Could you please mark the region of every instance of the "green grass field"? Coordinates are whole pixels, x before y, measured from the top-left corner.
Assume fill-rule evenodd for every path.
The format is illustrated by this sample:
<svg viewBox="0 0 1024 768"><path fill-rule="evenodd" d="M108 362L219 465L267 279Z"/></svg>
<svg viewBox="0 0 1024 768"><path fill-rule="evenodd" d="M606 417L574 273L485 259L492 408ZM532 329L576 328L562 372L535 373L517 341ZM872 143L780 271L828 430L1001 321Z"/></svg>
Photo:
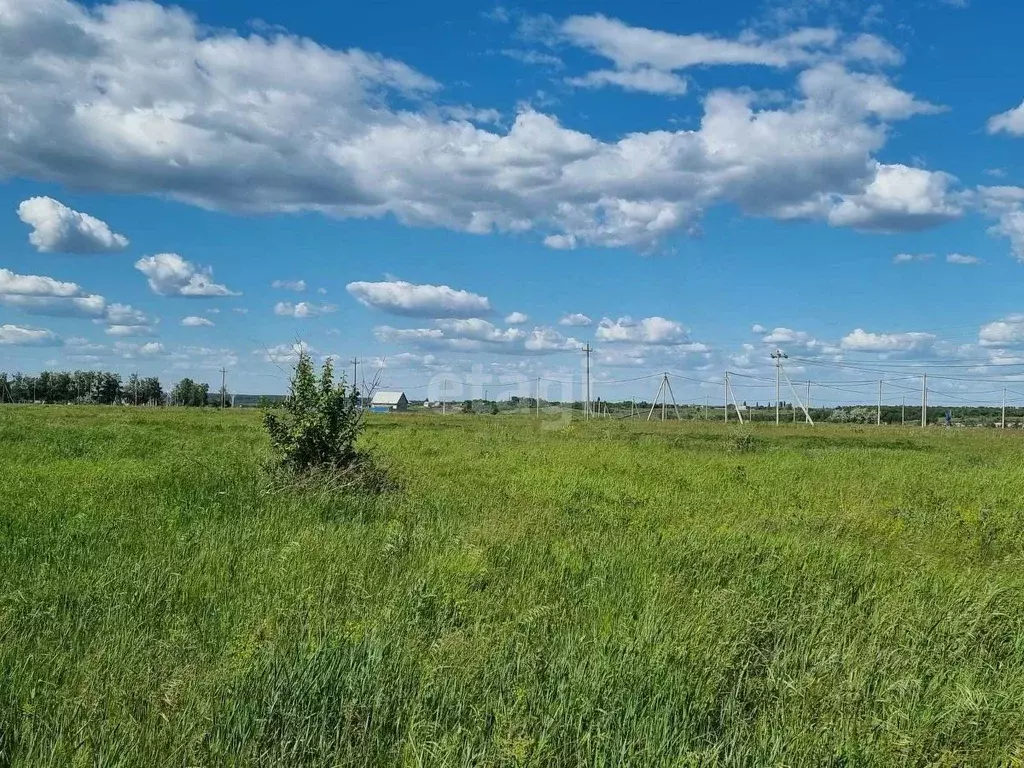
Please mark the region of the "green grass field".
<svg viewBox="0 0 1024 768"><path fill-rule="evenodd" d="M527 416L382 417L373 419L363 441L390 470L398 488L380 496L340 495L275 485L261 472L268 448L256 412L4 406L0 421L0 765L379 765L694 766L1024 765L1024 495L1023 436L991 430L765 427L607 421L545 431Z"/></svg>

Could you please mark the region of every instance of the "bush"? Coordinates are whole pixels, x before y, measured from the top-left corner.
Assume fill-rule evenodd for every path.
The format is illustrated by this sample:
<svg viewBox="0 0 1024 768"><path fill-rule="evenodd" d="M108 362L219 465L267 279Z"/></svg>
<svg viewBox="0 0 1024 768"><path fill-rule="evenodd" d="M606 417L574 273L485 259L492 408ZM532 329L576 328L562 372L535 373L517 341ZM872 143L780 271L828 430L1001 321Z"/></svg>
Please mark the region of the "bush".
<svg viewBox="0 0 1024 768"><path fill-rule="evenodd" d="M328 359L324 364L320 376L316 376L310 356L303 350L299 354L291 384L290 397L277 409L263 408L263 421L280 466L292 472L303 474L319 470L352 470L360 463L360 455L356 448L356 441L363 428L363 415L355 388L347 390L343 380L335 386L332 362Z"/></svg>

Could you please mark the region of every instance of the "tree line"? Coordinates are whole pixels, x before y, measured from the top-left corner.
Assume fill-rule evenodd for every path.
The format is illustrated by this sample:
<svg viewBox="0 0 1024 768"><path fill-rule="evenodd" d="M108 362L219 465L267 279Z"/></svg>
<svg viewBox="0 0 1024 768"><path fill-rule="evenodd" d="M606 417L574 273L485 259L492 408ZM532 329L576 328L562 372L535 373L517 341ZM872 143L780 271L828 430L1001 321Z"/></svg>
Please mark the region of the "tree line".
<svg viewBox="0 0 1024 768"><path fill-rule="evenodd" d="M0 403L21 403L131 405L147 406L170 405L193 407L202 407L208 404L210 385L185 378L176 383L168 394L157 377L143 377L133 374L125 381L120 374L113 372L79 370L72 372L43 372L37 375L0 372ZM210 404L219 406L219 399L215 397ZM224 397L225 406L230 406L230 397Z"/></svg>

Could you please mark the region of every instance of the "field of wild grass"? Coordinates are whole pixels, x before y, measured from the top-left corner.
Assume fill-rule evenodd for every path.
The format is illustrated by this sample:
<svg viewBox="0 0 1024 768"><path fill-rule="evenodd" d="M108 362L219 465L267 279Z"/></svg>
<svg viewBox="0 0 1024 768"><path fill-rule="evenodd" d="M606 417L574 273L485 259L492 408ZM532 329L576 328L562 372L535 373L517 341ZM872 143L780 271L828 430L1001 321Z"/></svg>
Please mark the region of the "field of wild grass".
<svg viewBox="0 0 1024 768"><path fill-rule="evenodd" d="M0 415L0 765L307 765L762 766L1023 765L1024 757L1024 436L1008 432L931 429L766 427L608 421L543 431L532 418L511 416L383 417L373 419L363 441L389 469L396 487L383 495L334 494L274 484L261 472L267 449L257 412L4 406Z"/></svg>

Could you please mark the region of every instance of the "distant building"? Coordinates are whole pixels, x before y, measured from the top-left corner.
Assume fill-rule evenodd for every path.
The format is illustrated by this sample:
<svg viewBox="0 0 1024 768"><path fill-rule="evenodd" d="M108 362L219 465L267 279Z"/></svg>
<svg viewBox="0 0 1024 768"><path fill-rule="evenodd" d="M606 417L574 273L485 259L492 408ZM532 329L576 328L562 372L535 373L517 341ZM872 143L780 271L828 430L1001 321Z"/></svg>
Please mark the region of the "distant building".
<svg viewBox="0 0 1024 768"><path fill-rule="evenodd" d="M399 412L403 412L408 410L409 403L406 395L402 392L389 392L383 391L374 393L371 402L371 411L376 413Z"/></svg>

